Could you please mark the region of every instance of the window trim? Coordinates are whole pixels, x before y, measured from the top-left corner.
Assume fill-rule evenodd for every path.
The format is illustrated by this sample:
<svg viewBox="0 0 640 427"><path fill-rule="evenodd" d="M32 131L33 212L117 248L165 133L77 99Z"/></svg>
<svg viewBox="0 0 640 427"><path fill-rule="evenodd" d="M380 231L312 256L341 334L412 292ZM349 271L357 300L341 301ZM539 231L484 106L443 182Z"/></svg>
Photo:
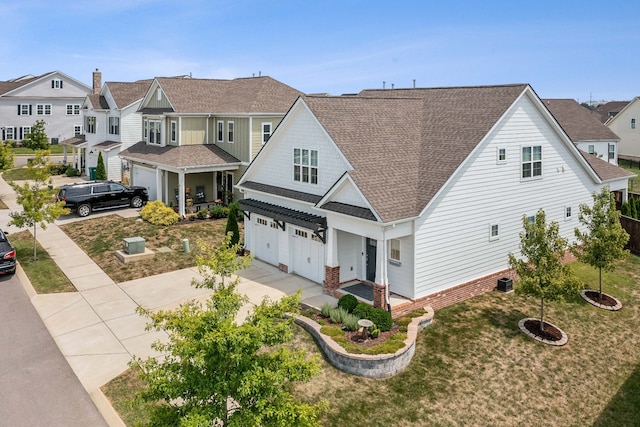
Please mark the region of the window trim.
<svg viewBox="0 0 640 427"><path fill-rule="evenodd" d="M86 116L86 125L85 127L86 133L95 134L96 132L97 125L97 121L95 116Z"/></svg>
<svg viewBox="0 0 640 427"><path fill-rule="evenodd" d="M500 230L499 223L490 223L489 226L489 241L492 241L499 240L500 236ZM494 232L495 229L495 234Z"/></svg>
<svg viewBox="0 0 640 427"><path fill-rule="evenodd" d="M80 115L80 104L66 104L66 115Z"/></svg>
<svg viewBox="0 0 640 427"><path fill-rule="evenodd" d="M496 150L496 163L499 164L505 164L507 160L506 159L506 147L497 147ZM502 158L501 159L501 155L502 153L504 157Z"/></svg>
<svg viewBox="0 0 640 427"><path fill-rule="evenodd" d="M616 145L614 144L610 144L612 143L608 144L608 160L613 160L615 159L615 155L616 149L615 151Z"/></svg>
<svg viewBox="0 0 640 427"><path fill-rule="evenodd" d="M401 241L400 239L389 239L389 261L398 264L402 263L401 262L401 257L402 255L401 250L402 246ZM397 247L393 246L397 245Z"/></svg>
<svg viewBox="0 0 640 427"><path fill-rule="evenodd" d="M228 121L227 124L227 142L230 143L234 143L235 141L235 125L234 121Z"/></svg>
<svg viewBox="0 0 640 427"><path fill-rule="evenodd" d="M222 120L218 120L216 124L216 142L220 142L218 143L224 142L224 121Z"/></svg>
<svg viewBox="0 0 640 427"><path fill-rule="evenodd" d="M272 134L273 130L272 122L262 122L261 126L262 132L262 145L264 145L270 138ZM270 127L268 133L264 131L266 126ZM266 135L266 140L265 138Z"/></svg>
<svg viewBox="0 0 640 427"><path fill-rule="evenodd" d="M177 142L177 132L178 134L177 127L177 121L175 120L171 120L170 123L170 142Z"/></svg>
<svg viewBox="0 0 640 427"><path fill-rule="evenodd" d="M636 129L636 120L635 118L631 118L631 129Z"/></svg>
<svg viewBox="0 0 640 427"><path fill-rule="evenodd" d="M52 108L52 104L36 104L36 115L51 115Z"/></svg>
<svg viewBox="0 0 640 427"><path fill-rule="evenodd" d="M319 161L318 150L314 150L293 147L293 179L295 182L299 182L307 184L318 185L318 177ZM315 166L313 161L315 156ZM306 153L306 163L305 160L305 151ZM296 151L298 152L296 156Z"/></svg>
<svg viewBox="0 0 640 427"><path fill-rule="evenodd" d="M572 207L570 206L565 206L563 210L564 214L564 220L566 221L570 221L573 217Z"/></svg>
<svg viewBox="0 0 640 427"><path fill-rule="evenodd" d="M533 180L542 179L543 175L543 154L542 145L521 145L520 173L520 177L521 181L528 181ZM530 160L525 161L525 152L526 148L530 150ZM535 149L539 147L539 160L535 160ZM530 175L525 177L525 165L531 165L528 171ZM536 169L536 163L539 163L539 173L535 175Z"/></svg>
<svg viewBox="0 0 640 427"><path fill-rule="evenodd" d="M63 80L61 79L52 79L51 84L51 88L54 89L62 89L63 87Z"/></svg>
<svg viewBox="0 0 640 427"><path fill-rule="evenodd" d="M78 136L82 134L83 133L83 129L82 125L74 125L74 136Z"/></svg>
<svg viewBox="0 0 640 427"><path fill-rule="evenodd" d="M108 133L111 135L120 135L120 121L118 116L109 116L108 119ZM117 123L113 124L113 122L114 121Z"/></svg>
<svg viewBox="0 0 640 427"><path fill-rule="evenodd" d="M162 121L158 119L148 119L148 138L147 143L150 144L162 146ZM157 137L158 141L155 141L156 138L154 136L154 141L151 141L151 136L153 134Z"/></svg>

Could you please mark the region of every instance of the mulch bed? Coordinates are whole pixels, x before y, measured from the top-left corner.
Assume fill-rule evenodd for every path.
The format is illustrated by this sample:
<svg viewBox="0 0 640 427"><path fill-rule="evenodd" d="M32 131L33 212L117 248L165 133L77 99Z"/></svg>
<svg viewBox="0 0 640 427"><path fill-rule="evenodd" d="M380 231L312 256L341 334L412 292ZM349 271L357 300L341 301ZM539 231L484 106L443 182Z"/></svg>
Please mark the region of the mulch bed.
<svg viewBox="0 0 640 427"><path fill-rule="evenodd" d="M587 290L584 292L586 297L595 302L605 306L612 307L616 306L619 303L615 299L606 294L602 293L600 298L600 293L597 291Z"/></svg>
<svg viewBox="0 0 640 427"><path fill-rule="evenodd" d="M524 323L524 327L532 334L539 338L551 341L560 341L562 338L562 331L547 322L543 322L544 326L544 330L542 332L540 329L540 321L528 319Z"/></svg>

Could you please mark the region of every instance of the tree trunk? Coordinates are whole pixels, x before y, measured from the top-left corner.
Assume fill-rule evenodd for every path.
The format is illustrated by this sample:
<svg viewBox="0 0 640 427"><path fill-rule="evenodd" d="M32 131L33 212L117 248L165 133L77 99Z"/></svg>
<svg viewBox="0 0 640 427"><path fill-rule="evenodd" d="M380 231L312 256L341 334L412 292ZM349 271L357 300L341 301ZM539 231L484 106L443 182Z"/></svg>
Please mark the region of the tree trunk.
<svg viewBox="0 0 640 427"><path fill-rule="evenodd" d="M37 253L36 255L37 245L36 235L37 229L36 225L34 222L34 227L33 234L34 238L33 253L33 261L35 262L37 259Z"/></svg>
<svg viewBox="0 0 640 427"><path fill-rule="evenodd" d="M599 299L602 300L602 269L600 266L599 271Z"/></svg>
<svg viewBox="0 0 640 427"><path fill-rule="evenodd" d="M544 320L543 322L544 314L544 298L541 298L540 313L540 331L543 332L544 332Z"/></svg>

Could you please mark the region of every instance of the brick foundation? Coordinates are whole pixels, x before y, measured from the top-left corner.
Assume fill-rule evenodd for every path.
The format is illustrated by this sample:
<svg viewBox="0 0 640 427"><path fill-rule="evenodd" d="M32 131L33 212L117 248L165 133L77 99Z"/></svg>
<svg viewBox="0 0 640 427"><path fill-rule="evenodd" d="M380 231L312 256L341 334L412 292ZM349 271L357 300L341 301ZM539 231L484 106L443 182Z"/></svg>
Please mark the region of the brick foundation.
<svg viewBox="0 0 640 427"><path fill-rule="evenodd" d="M284 264L280 263L279 262L278 269L281 271L285 273L288 273L288 266Z"/></svg>
<svg viewBox="0 0 640 427"><path fill-rule="evenodd" d="M343 294L337 291L340 285L339 278L340 280L340 266L333 267L325 266L325 278L323 282L323 289L324 293L332 296L336 298L340 298Z"/></svg>

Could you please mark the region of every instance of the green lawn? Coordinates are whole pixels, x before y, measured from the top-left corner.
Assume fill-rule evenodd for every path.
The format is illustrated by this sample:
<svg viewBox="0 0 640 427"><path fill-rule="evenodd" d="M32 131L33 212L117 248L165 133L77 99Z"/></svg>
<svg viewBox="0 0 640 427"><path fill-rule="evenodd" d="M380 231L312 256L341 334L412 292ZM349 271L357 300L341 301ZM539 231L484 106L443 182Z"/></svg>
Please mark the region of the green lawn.
<svg viewBox="0 0 640 427"><path fill-rule="evenodd" d="M24 147L15 147L10 149L17 155L33 155L35 151ZM55 145L49 145L49 150L51 155L62 155L64 152L64 145L57 144ZM68 153L72 152L68 148Z"/></svg>
<svg viewBox="0 0 640 427"><path fill-rule="evenodd" d="M562 347L548 346L526 337L517 326L519 319L539 316L539 300L508 293L491 292L437 311L434 323L419 334L414 358L408 369L393 378L378 380L356 377L337 370L324 359L321 374L308 383L296 386L295 395L308 402L328 400L330 407L323 420L325 426L426 426L640 426L640 287L640 258L632 255L613 273L604 273L604 291L620 299L625 306L617 313L590 306L577 295L565 303L546 303L545 319L563 329L569 336L569 343ZM597 288L597 270L575 261L572 266L581 279L591 288ZM297 327L294 347L304 347L310 355L319 353L317 345L307 333ZM116 400L109 383L103 390L111 399ZM119 405L130 405L132 391ZM129 426L134 423L123 415Z"/></svg>
<svg viewBox="0 0 640 427"><path fill-rule="evenodd" d="M624 169L637 175L629 180L629 191L636 193L640 193L640 176L638 176L640 169L636 168L639 163L632 163L621 159L619 162L619 166Z"/></svg>

